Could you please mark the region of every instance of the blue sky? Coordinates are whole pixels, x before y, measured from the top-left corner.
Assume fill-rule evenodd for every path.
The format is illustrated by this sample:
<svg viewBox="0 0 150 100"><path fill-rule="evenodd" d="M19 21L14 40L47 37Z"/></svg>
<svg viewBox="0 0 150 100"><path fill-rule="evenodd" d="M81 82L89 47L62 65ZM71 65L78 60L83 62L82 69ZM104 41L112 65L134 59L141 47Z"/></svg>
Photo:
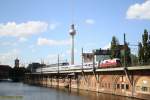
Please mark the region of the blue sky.
<svg viewBox="0 0 150 100"><path fill-rule="evenodd" d="M81 63L81 48L83 47L85 52L93 51L91 50L101 48L107 48L110 43L111 39L113 35L117 37L120 43L124 42L123 41L123 33L126 33L127 37L127 41L131 44L137 44L138 41L141 41L141 36L145 28L150 32L150 0L89 0L0 0L0 62L2 64L10 64L13 68L14 60L17 56L21 60L21 64L25 64L26 65L31 62L39 62L43 60L48 64L56 62L58 53L61 57L61 61L66 60L70 61L70 40L69 29L73 19L77 33L75 37L75 63ZM136 52L136 47L132 47L132 52Z"/></svg>

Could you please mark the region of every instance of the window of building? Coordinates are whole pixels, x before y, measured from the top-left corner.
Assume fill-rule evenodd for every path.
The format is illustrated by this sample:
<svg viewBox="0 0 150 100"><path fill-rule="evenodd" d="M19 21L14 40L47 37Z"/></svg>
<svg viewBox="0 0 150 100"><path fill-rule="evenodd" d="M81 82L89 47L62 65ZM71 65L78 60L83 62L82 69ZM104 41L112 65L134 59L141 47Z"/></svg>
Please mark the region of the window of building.
<svg viewBox="0 0 150 100"><path fill-rule="evenodd" d="M126 90L130 89L129 88L129 85L127 83L126 85Z"/></svg>
<svg viewBox="0 0 150 100"><path fill-rule="evenodd" d="M148 91L148 87L142 87L142 89L141 87L142 91L147 92Z"/></svg>
<svg viewBox="0 0 150 100"><path fill-rule="evenodd" d="M124 89L124 84L121 84L121 89Z"/></svg>
<svg viewBox="0 0 150 100"><path fill-rule="evenodd" d="M117 84L117 89L120 89L120 84Z"/></svg>
<svg viewBox="0 0 150 100"><path fill-rule="evenodd" d="M108 83L108 88L110 88L110 83Z"/></svg>
<svg viewBox="0 0 150 100"><path fill-rule="evenodd" d="M105 87L107 88L107 83L105 83Z"/></svg>

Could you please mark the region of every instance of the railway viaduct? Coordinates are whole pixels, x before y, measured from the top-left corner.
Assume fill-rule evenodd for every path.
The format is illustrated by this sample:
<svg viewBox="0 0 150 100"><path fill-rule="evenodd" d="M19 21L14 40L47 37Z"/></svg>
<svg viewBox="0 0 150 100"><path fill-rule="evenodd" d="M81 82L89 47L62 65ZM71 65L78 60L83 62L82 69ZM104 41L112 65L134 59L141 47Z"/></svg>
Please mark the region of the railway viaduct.
<svg viewBox="0 0 150 100"><path fill-rule="evenodd" d="M24 81L25 83L30 84L43 86L50 87L54 87L58 88L63 87L67 88L71 90L73 88L78 90L82 89L83 90L99 92L103 93L107 93L117 95L132 97L149 100L150 96L150 66L137 66L133 67L124 67L112 68L100 69L92 70L94 69L84 70L71 70L67 71L51 72L31 73L26 73Z"/></svg>

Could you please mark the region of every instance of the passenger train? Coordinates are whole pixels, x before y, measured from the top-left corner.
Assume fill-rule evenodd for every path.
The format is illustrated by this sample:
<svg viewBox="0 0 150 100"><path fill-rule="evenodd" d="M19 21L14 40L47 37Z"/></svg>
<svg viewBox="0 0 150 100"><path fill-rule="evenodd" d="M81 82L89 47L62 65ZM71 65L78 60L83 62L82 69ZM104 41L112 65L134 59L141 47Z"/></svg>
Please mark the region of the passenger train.
<svg viewBox="0 0 150 100"><path fill-rule="evenodd" d="M85 69L83 70L93 69L93 63L84 63L82 68L82 65L69 65L69 63L60 63L58 68L58 64L54 64L45 66L42 68L40 68L36 69L36 72L52 72L63 71L76 70L80 70ZM116 58L112 59L109 59L101 61L99 64L97 63L96 62L94 67L97 69L98 68L108 68L117 67L121 67L121 63L120 59Z"/></svg>
<svg viewBox="0 0 150 100"><path fill-rule="evenodd" d="M54 66L50 65L45 66L42 68L38 68L37 67L36 72L57 72L59 69L59 71L63 71L76 70L81 70L82 69L82 65L74 65L64 64L60 64L58 68L58 64L53 65L55 64L52 65ZM83 67L84 70L92 69L93 68L93 64L91 64L87 63L89 64L84 64Z"/></svg>

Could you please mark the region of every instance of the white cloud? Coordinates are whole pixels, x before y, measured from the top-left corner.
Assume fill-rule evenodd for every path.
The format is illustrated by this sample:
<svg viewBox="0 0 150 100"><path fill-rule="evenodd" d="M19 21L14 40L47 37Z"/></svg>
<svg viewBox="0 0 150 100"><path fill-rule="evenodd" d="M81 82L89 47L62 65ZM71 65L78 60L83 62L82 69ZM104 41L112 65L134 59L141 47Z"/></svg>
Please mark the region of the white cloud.
<svg viewBox="0 0 150 100"><path fill-rule="evenodd" d="M10 42L6 41L8 42L0 42L0 45L3 46L16 46L18 44L15 42Z"/></svg>
<svg viewBox="0 0 150 100"><path fill-rule="evenodd" d="M150 19L150 0L145 0L145 2L141 4L137 3L133 5L130 6L127 11L126 16L128 19Z"/></svg>
<svg viewBox="0 0 150 100"><path fill-rule="evenodd" d="M8 64L12 66L13 68L14 66L14 60L17 59L15 58L19 56L19 52L21 52L17 49L13 49L12 51L3 53L0 53L0 63L3 64Z"/></svg>
<svg viewBox="0 0 150 100"><path fill-rule="evenodd" d="M91 24L89 25L95 24L95 21L92 19L86 19L85 22L87 24Z"/></svg>
<svg viewBox="0 0 150 100"><path fill-rule="evenodd" d="M36 21L27 21L29 22L17 24L16 22L9 22L5 24L0 24L0 36L11 36L20 37L29 36L35 34L37 34L43 32L47 30L48 24L46 22Z"/></svg>
<svg viewBox="0 0 150 100"><path fill-rule="evenodd" d="M38 38L37 44L40 45L46 45L51 46L64 45L70 45L71 44L71 40L53 40L45 38Z"/></svg>
<svg viewBox="0 0 150 100"><path fill-rule="evenodd" d="M11 41L0 41L0 46L17 46L19 41L21 43L28 41L27 40L27 38L23 37L19 37L18 40L13 41L9 40Z"/></svg>
<svg viewBox="0 0 150 100"><path fill-rule="evenodd" d="M49 24L50 31L51 30L55 30L59 25L59 23L55 22L57 23L53 23Z"/></svg>
<svg viewBox="0 0 150 100"><path fill-rule="evenodd" d="M21 42L26 42L27 40L28 39L24 37L20 37L18 41Z"/></svg>

